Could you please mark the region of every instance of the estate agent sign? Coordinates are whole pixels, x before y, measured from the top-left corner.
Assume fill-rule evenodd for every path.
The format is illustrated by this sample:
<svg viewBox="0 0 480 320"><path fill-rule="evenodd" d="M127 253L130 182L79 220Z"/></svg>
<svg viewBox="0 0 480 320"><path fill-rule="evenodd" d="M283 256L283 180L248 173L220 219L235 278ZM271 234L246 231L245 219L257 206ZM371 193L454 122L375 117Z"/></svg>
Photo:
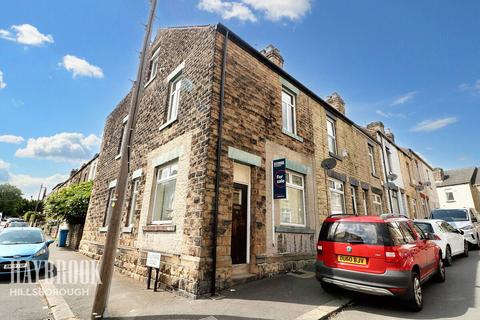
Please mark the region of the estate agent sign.
<svg viewBox="0 0 480 320"><path fill-rule="evenodd" d="M286 199L286 160L284 159L276 159L278 160L273 160L273 198L276 199Z"/></svg>

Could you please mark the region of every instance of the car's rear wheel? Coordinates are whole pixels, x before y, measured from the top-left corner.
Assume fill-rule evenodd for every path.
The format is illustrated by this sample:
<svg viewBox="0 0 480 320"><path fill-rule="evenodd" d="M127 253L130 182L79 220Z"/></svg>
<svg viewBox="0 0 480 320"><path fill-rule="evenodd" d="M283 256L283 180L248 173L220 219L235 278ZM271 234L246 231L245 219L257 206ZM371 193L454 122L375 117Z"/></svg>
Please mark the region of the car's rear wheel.
<svg viewBox="0 0 480 320"><path fill-rule="evenodd" d="M447 244L446 251L445 261L444 261L446 266L451 266L453 264L453 260L450 246L448 245Z"/></svg>
<svg viewBox="0 0 480 320"><path fill-rule="evenodd" d="M411 285L406 297L406 304L408 308L412 311L417 312L422 310L423 306L423 296L421 283L419 274L415 272L412 272L412 276Z"/></svg>
<svg viewBox="0 0 480 320"><path fill-rule="evenodd" d="M329 283L323 282L325 281L320 281L321 286L324 291L328 293L333 293L335 290L335 286Z"/></svg>
<svg viewBox="0 0 480 320"><path fill-rule="evenodd" d="M446 274L445 265L442 259L439 259L438 262L437 271L435 276L435 280L438 282L444 282L446 278Z"/></svg>
<svg viewBox="0 0 480 320"><path fill-rule="evenodd" d="M468 257L469 253L469 243L466 241L464 241L464 248L463 255L464 257Z"/></svg>

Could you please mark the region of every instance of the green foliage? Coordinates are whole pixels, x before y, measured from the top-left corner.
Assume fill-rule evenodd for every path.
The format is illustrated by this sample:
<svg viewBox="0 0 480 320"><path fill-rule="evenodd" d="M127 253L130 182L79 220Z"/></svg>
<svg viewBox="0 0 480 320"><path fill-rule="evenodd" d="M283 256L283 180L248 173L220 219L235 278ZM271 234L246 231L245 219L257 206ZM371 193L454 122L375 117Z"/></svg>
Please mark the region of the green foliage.
<svg viewBox="0 0 480 320"><path fill-rule="evenodd" d="M33 216L37 213L34 211L27 211L23 216L24 220L27 222L29 222L32 216Z"/></svg>
<svg viewBox="0 0 480 320"><path fill-rule="evenodd" d="M18 216L22 213L19 210L21 204L23 200L21 190L16 187L9 184L0 184L0 212L3 212L3 216Z"/></svg>
<svg viewBox="0 0 480 320"><path fill-rule="evenodd" d="M22 200L19 207L19 214L24 214L29 211L35 211L36 208L37 210L37 212L43 212L44 206L44 205L43 201L32 200L26 199L22 199ZM37 204L38 201L38 206Z"/></svg>
<svg viewBox="0 0 480 320"><path fill-rule="evenodd" d="M91 193L93 185L92 181L71 185L61 189L49 195L45 202L45 210L48 214L49 218L66 220L70 224L75 224L84 223L88 208Z"/></svg>

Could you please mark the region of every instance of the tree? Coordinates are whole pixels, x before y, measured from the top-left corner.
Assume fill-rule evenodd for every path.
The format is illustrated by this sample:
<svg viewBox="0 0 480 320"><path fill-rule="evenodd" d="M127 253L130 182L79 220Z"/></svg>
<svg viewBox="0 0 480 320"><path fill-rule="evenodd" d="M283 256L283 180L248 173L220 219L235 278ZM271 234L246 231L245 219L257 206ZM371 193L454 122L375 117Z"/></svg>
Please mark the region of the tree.
<svg viewBox="0 0 480 320"><path fill-rule="evenodd" d="M70 224L80 224L84 223L86 216L93 184L93 181L70 185L55 192L49 195L45 202L45 210L50 218L66 220Z"/></svg>
<svg viewBox="0 0 480 320"><path fill-rule="evenodd" d="M18 216L22 213L18 211L23 200L22 195L22 191L16 187L12 185L8 184L0 184L0 212L3 212L3 216Z"/></svg>
<svg viewBox="0 0 480 320"><path fill-rule="evenodd" d="M29 211L35 211L35 208L37 208L37 212L43 212L44 204L42 200L39 201L34 199L30 200L31 199L27 199L23 198L20 204L18 212L23 215ZM37 207L37 203L38 201L38 205Z"/></svg>

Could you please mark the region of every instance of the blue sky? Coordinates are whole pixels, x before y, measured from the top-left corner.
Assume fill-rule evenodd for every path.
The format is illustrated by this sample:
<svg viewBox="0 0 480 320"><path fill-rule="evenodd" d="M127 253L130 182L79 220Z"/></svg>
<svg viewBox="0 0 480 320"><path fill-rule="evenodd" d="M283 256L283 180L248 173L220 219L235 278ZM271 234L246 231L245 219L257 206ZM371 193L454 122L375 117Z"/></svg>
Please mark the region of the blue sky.
<svg viewBox="0 0 480 320"><path fill-rule="evenodd" d="M261 49L271 43L279 48L285 60L285 69L323 98L335 90L346 100L348 116L361 125L381 119L395 133L397 142L418 151L433 165L448 168L480 165L480 142L478 128L480 116L480 42L478 36L480 29L480 2L475 0L456 2L441 0L408 1L360 0L159 0L156 27L184 25L212 24L221 21L255 47ZM0 19L0 182L8 181L21 187L27 197L36 193L41 182L51 187L65 178L69 171L91 157L98 150L106 116L128 91L135 76L148 8L148 0L84 0L75 2L59 0L23 1L2 1Z"/></svg>

